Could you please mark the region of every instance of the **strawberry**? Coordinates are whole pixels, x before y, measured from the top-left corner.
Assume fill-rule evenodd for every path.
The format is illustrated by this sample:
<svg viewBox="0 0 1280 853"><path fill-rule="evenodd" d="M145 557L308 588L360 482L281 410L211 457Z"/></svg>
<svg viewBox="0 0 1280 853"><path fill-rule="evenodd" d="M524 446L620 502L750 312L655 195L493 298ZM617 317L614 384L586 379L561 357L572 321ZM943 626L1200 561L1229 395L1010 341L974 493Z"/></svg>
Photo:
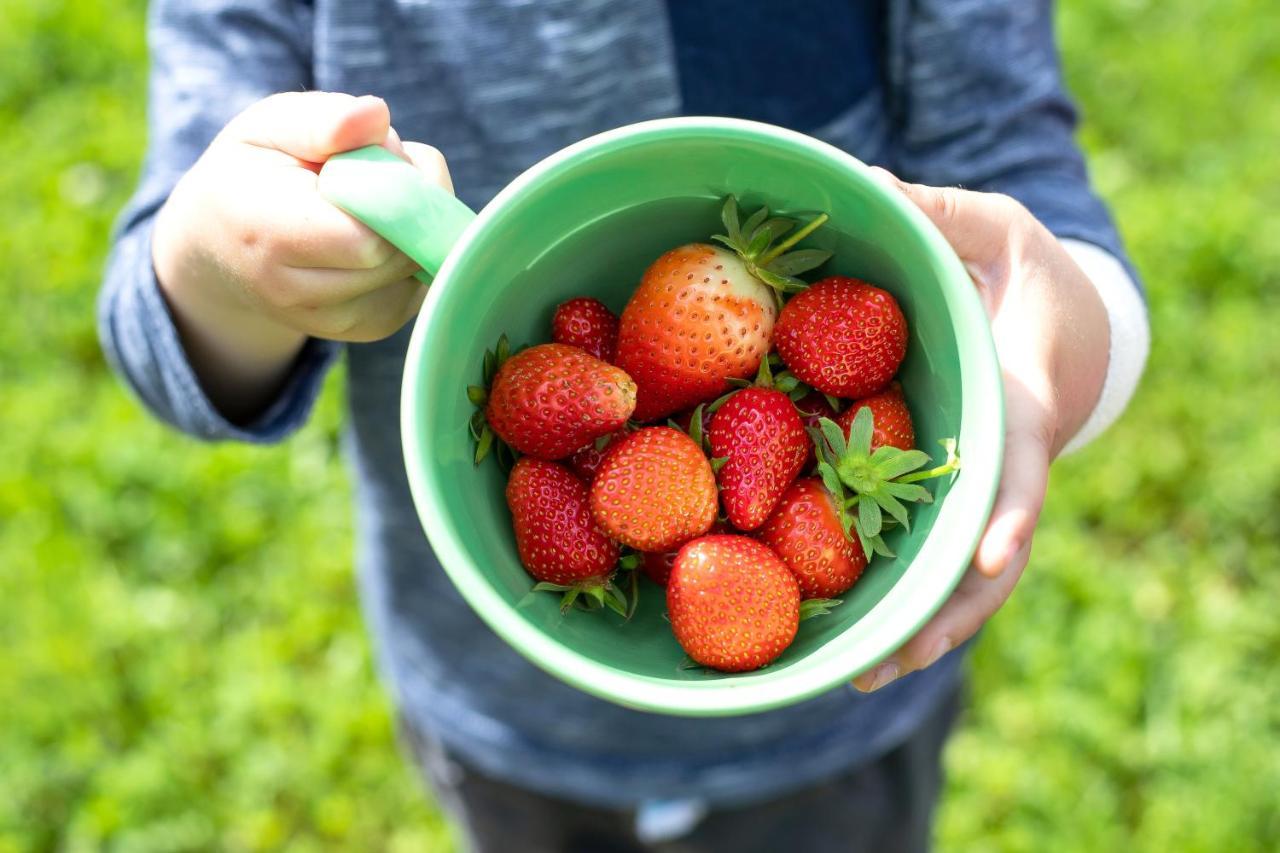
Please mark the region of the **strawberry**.
<svg viewBox="0 0 1280 853"><path fill-rule="evenodd" d="M755 670L775 660L790 645L796 634L800 619L800 591L797 581L780 558L770 548L749 537L734 535L709 535L688 542L678 553L667 587L668 615L677 641L696 663L727 672Z"/></svg>
<svg viewBox="0 0 1280 853"><path fill-rule="evenodd" d="M774 343L784 362L801 381L824 393L845 398L860 398L880 391L892 380L905 355L908 335L906 321L894 297L886 291L854 278L832 276L819 281L791 299L782 310L774 336Z"/></svg>
<svg viewBox="0 0 1280 853"><path fill-rule="evenodd" d="M622 313L617 363L636 378L639 389L636 418L645 422L714 398L727 390L726 378L751 376L768 349L777 311L768 287L751 277L742 261L728 250L704 244L692 244L667 252L646 270L639 287Z"/></svg>
<svg viewBox="0 0 1280 853"><path fill-rule="evenodd" d="M762 208L740 226L735 199L728 198L721 213L728 235L716 235L728 248L699 243L678 247L659 257L646 271L621 316L616 363L636 380L638 390L636 420L651 421L715 398L729 390L728 379L751 377L769 350L780 297L774 291L802 289L804 284L792 276L823 263L831 253L812 250L782 254L827 219L823 214L775 247L772 242L792 228L795 222L779 217L768 219L768 209Z"/></svg>
<svg viewBox="0 0 1280 853"><path fill-rule="evenodd" d="M590 491L591 510L597 524L612 538L640 551L666 551L706 532L715 520L717 506L715 477L701 448L687 435L671 427L649 427L634 432L617 441L598 469Z"/></svg>
<svg viewBox="0 0 1280 853"><path fill-rule="evenodd" d="M598 438L576 452L568 458L568 465L580 479L589 485L594 479L597 471L615 441L625 435L625 431L618 431Z"/></svg>
<svg viewBox="0 0 1280 853"><path fill-rule="evenodd" d="M834 419L848 437L854 419L859 409L866 407L871 410L874 426L871 443L872 452L883 446L891 446L903 450L911 450L916 446L912 419L900 386L896 382L880 393L855 401Z"/></svg>
<svg viewBox="0 0 1280 853"><path fill-rule="evenodd" d="M667 552L646 552L641 555L640 568L649 579L660 586L666 586L676 559L680 549L675 549ZM713 534L721 534L733 532L731 527L723 521L717 520L712 526L708 533Z"/></svg>
<svg viewBox="0 0 1280 853"><path fill-rule="evenodd" d="M837 419L837 412L824 394L815 391L811 391L804 396L794 402L795 408L800 415L807 429L817 428L819 420L824 417L833 419Z"/></svg>
<svg viewBox="0 0 1280 853"><path fill-rule="evenodd" d="M774 512L756 534L757 538L776 552L796 578L804 599L827 598L843 593L859 578L868 561L861 548L846 536L832 495L817 478L805 478L796 481L787 489Z"/></svg>
<svg viewBox="0 0 1280 853"><path fill-rule="evenodd" d="M768 518L785 490L800 473L812 448L802 420L788 396L775 388L749 387L733 393L713 415L708 433L712 458L725 460L717 473L721 497L728 519L735 528L744 531L754 530Z"/></svg>
<svg viewBox="0 0 1280 853"><path fill-rule="evenodd" d="M648 578L659 586L666 587L668 582L678 551L668 551L666 552L645 552L642 556L641 569Z"/></svg>
<svg viewBox="0 0 1280 853"><path fill-rule="evenodd" d="M471 428L477 440L476 462L482 460L495 436L521 453L547 460L562 459L599 437L619 430L634 411L637 386L625 372L574 347L561 344L540 344L505 357L506 337L499 341L497 356L486 352L486 379L491 379L489 390L476 386L468 387L468 396L477 407L483 407L482 419L473 417Z"/></svg>
<svg viewBox="0 0 1280 853"><path fill-rule="evenodd" d="M564 608L570 606L579 593L586 592L605 604L605 594L616 595L608 581L619 558L620 548L595 525L590 510L587 487L563 465L525 456L516 461L506 487L506 500L512 516L518 555L528 573L542 583L534 588L565 591Z"/></svg>
<svg viewBox="0 0 1280 853"><path fill-rule="evenodd" d="M795 407L805 425L807 431L818 428L818 421L823 418L836 418L837 413L826 395L811 390L804 396L794 402ZM802 470L810 471L816 462L815 450L811 444Z"/></svg>
<svg viewBox="0 0 1280 853"><path fill-rule="evenodd" d="M558 306L552 318L552 340L556 343L577 346L598 359L612 363L616 357L619 320L601 301L586 297L578 297L567 301Z"/></svg>

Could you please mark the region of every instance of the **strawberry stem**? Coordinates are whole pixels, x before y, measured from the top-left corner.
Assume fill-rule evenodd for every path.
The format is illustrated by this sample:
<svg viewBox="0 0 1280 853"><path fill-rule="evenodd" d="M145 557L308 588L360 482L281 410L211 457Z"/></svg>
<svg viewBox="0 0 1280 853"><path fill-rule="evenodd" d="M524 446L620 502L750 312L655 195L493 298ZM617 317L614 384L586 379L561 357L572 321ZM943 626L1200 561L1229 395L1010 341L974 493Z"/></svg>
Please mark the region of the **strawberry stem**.
<svg viewBox="0 0 1280 853"><path fill-rule="evenodd" d="M758 266L766 266L802 240L830 219L827 213L821 213L811 221L760 257L757 261Z"/></svg>
<svg viewBox="0 0 1280 853"><path fill-rule="evenodd" d="M956 443L954 439L945 439L939 442L947 451L946 461L941 465L925 471L917 472L896 478L898 483L912 483L943 476L960 470L961 466L960 459L956 452Z"/></svg>
<svg viewBox="0 0 1280 853"><path fill-rule="evenodd" d="M958 465L954 465L949 462L934 468L906 475L897 479L897 482L906 484L913 483L933 478L940 477L958 470Z"/></svg>

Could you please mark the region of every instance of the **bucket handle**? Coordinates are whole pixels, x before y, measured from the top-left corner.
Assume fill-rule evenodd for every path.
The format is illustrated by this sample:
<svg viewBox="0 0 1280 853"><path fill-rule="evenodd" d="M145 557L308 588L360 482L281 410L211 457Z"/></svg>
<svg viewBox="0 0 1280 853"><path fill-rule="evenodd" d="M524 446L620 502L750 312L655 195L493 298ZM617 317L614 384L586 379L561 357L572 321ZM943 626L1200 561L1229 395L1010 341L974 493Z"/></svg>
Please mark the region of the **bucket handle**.
<svg viewBox="0 0 1280 853"><path fill-rule="evenodd" d="M430 181L414 166L379 146L370 146L334 155L321 168L317 184L321 196L363 223L413 260L423 268L414 275L427 284L438 271L455 243L476 214L449 192Z"/></svg>

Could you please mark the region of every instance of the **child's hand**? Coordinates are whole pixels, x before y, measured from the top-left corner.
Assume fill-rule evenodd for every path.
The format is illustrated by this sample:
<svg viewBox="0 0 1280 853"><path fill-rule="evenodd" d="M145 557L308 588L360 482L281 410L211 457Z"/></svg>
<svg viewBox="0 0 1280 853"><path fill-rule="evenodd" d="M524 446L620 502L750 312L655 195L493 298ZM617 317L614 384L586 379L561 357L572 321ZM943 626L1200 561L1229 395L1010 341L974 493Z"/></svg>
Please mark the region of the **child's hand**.
<svg viewBox="0 0 1280 853"><path fill-rule="evenodd" d="M877 175L899 189L935 223L966 265L986 307L1004 375L1007 425L1003 475L992 516L970 567L953 594L931 621L884 663L854 681L859 690L874 690L909 672L929 666L949 650L972 636L1006 601L1027 563L1033 534L1046 491L1049 463L1083 424L1097 402L1107 372L1110 334L1107 312L1093 286L1055 237L1021 205L1005 196L901 183L881 169Z"/></svg>
<svg viewBox="0 0 1280 853"><path fill-rule="evenodd" d="M452 191L445 162L437 150L417 143L402 144L390 126L388 106L378 98L314 92L277 94L256 103L230 122L176 187L156 220L152 251L154 266L192 362L210 398L231 419L249 419L269 400L307 336L349 341L373 341L394 333L416 313L425 291L413 275L416 265L373 232L321 198L316 188L318 166L334 153L378 143L411 161L434 181Z"/></svg>

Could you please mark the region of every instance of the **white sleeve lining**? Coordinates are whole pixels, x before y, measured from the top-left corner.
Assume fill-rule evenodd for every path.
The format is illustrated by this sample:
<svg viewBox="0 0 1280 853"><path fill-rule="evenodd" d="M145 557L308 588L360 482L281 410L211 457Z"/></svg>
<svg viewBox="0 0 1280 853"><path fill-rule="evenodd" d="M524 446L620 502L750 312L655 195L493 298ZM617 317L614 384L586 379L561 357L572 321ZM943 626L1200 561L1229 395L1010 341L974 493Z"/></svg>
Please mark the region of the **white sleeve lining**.
<svg viewBox="0 0 1280 853"><path fill-rule="evenodd" d="M1093 411L1062 451L1064 455L1080 449L1104 432L1123 413L1135 391L1145 366L1150 346L1150 329L1146 306L1133 279L1116 257L1093 244L1073 239L1061 239L1061 243L1093 284L1108 313L1110 332L1109 364L1100 397Z"/></svg>

